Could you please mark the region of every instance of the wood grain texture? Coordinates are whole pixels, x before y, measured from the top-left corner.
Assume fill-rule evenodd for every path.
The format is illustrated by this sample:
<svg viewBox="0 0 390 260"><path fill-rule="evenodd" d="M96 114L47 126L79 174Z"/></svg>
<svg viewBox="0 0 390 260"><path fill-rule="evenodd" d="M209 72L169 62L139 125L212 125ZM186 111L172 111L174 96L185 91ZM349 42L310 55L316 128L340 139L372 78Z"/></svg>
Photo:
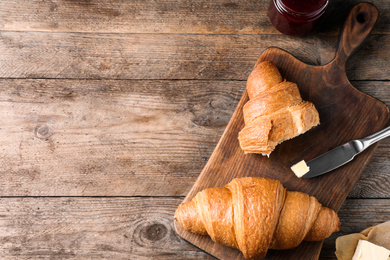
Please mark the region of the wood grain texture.
<svg viewBox="0 0 390 260"><path fill-rule="evenodd" d="M274 46L287 50L299 59L309 64L316 65L323 65L331 61L334 57L338 39L338 35L326 36L313 36L305 38L290 38L279 35L232 35L142 34L98 34L76 33L20 32L0 32L0 78L67 78L88 79L213 79L246 80L259 56L267 47ZM366 43L358 53L351 58L347 65L349 80L389 80L390 69L387 65L390 55L383 46L390 46L390 35L373 35L368 38Z"/></svg>
<svg viewBox="0 0 390 260"><path fill-rule="evenodd" d="M350 84L345 71L345 63L361 44L370 32L378 17L378 12L375 6L365 3L355 6L347 18L340 39L339 45L335 59L331 62L324 66L310 66L298 60L283 50L275 48L269 48L260 56L257 63L267 60L273 61L279 69L283 78L295 83L299 86L303 100L308 100L314 103L320 115L321 124L303 135L283 143L278 146L269 158L257 154L245 155L241 149L237 139L238 132L244 127L242 111L244 105L248 100L248 96L245 92L219 142L196 182L184 201L189 201L200 191L206 188L223 186L230 182L233 178L250 176L277 179L289 190L296 190L307 193L317 198L319 202L326 206L338 211L372 155L376 145L369 147L365 152L358 155L356 159L330 173L311 179L299 179L291 172L290 167L303 159L308 161L334 148L351 140L367 136L385 127L389 120L389 109L381 102L358 91ZM230 249L214 243L209 237L199 236L186 231L175 221L175 227L180 236L214 256L225 259L244 259L238 250ZM322 242L312 243L302 242L300 246L286 251L269 251L265 259L317 259L321 250ZM364 14L365 19L362 23L356 18ZM359 123L359 128L354 127Z"/></svg>
<svg viewBox="0 0 390 260"><path fill-rule="evenodd" d="M49 0L2 0L0 4L0 177L0 258L5 260L52 259L215 259L199 249L187 243L176 234L173 225L173 215L183 196L187 194L215 148L237 105L245 88L245 82L259 55L268 47L275 46L285 49L304 62L315 65L324 65L333 59L341 26L348 12L359 0L332 0L323 24L311 35L300 39L283 36L272 27L266 14L268 0L217 0L213 1L195 0ZM339 212L342 221L341 234L354 232L389 219L390 179L390 138L382 141ZM390 105L389 84L390 5L388 0L368 0L378 7L380 14L377 24L365 44L347 63L347 76L356 88ZM325 241L319 260L334 259L334 236Z"/></svg>
<svg viewBox="0 0 390 260"><path fill-rule="evenodd" d="M105 80L86 80L2 79L0 83L0 111L2 115L2 126L0 130L1 157L0 163L5 166L0 171L3 180L0 185L0 196L171 196L187 194L216 146L237 105L245 87L245 82L237 81L209 81ZM381 141L374 157L351 192L350 197L357 198L389 198L390 169L389 156L390 139ZM390 82L352 81L352 85L361 91L379 99L389 106L390 100L388 93Z"/></svg>
<svg viewBox="0 0 390 260"><path fill-rule="evenodd" d="M190 186L188 180L194 180L207 160L231 116L243 90L243 82L231 82L183 81L179 82L163 81L118 81L48 80L5 80L0 82L0 112L3 116L0 134L1 157L0 162L4 167L0 170L3 181L0 185L0 195L5 196L89 196L126 196L161 196L184 195Z"/></svg>
<svg viewBox="0 0 390 260"><path fill-rule="evenodd" d="M158 0L139 0L127 1L123 0L107 1L92 0L88 1L70 1L54 0L50 1L26 0L13 1L5 0L1 2L0 15L0 29L4 31L40 31L57 32L130 33L170 33L193 34L280 34L270 23L267 14L269 0L252 0L248 1L226 0L205 1L199 0L172 0L168 1ZM347 1L331 1L325 17L325 23L317 29L317 33L336 33L345 19L346 15L352 7L360 1L355 0ZM390 29L387 25L389 21L390 6L387 0L370 1L376 4L381 12L380 22L373 33L389 33Z"/></svg>
<svg viewBox="0 0 390 260"><path fill-rule="evenodd" d="M41 197L37 198L0 198L0 253L3 260L16 259L118 259L181 259L185 260L194 259L215 259L200 250L192 246L176 235L172 224L172 220L175 210L183 198L142 198L138 197L128 198L119 197L107 198L50 198ZM339 213L342 224L340 232L335 234L324 242L324 247L319 260L336 259L334 253L335 248L334 241L339 235L360 232L362 228L378 224L390 218L390 206L388 200L369 200L355 199L346 201Z"/></svg>
<svg viewBox="0 0 390 260"><path fill-rule="evenodd" d="M184 241L178 238L172 227L173 210L178 204L178 199L140 198L14 198L7 199L0 199L0 245L0 252L2 259L150 259L155 257L163 259L181 258L196 259L200 258L207 259L201 251L195 250Z"/></svg>

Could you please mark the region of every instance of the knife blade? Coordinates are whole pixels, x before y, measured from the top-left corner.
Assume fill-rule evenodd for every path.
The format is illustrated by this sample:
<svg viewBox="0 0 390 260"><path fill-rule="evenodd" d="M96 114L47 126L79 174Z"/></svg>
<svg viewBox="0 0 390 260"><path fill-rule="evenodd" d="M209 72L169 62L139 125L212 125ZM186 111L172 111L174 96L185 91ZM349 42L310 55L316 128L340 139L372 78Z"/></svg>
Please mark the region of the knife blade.
<svg viewBox="0 0 390 260"><path fill-rule="evenodd" d="M364 138L353 140L333 149L328 152L317 157L306 163L310 171L304 174L301 178L312 178L324 174L333 170L353 160L356 155L357 155L366 149L371 145L385 138L390 136L390 126L389 126L375 133Z"/></svg>

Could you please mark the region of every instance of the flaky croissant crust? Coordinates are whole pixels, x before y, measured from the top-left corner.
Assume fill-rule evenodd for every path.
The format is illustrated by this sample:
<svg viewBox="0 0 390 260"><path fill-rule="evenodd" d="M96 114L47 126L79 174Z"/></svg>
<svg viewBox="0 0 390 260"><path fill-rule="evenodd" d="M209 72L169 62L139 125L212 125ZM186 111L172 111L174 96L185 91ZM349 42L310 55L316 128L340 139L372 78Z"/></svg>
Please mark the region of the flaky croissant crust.
<svg viewBox="0 0 390 260"><path fill-rule="evenodd" d="M250 100L243 106L243 114L245 126L240 132L238 137L242 150L246 153L259 153L265 155L269 155L275 148L280 143L304 133L313 127L319 124L319 116L318 112L313 104L302 100L297 84L284 80L275 64L270 61L264 61L257 64L248 78L246 89Z"/></svg>
<svg viewBox="0 0 390 260"><path fill-rule="evenodd" d="M202 235L209 235L213 241L223 245L239 249L247 259L253 259L264 258L267 253L268 249L289 249L298 246L303 240L310 241L321 241L339 230L340 224L337 214L331 209L323 206L313 197L301 192L287 191L278 180L255 177L235 178L224 187L206 189L198 193L191 201L181 204L176 211L175 218L185 230Z"/></svg>

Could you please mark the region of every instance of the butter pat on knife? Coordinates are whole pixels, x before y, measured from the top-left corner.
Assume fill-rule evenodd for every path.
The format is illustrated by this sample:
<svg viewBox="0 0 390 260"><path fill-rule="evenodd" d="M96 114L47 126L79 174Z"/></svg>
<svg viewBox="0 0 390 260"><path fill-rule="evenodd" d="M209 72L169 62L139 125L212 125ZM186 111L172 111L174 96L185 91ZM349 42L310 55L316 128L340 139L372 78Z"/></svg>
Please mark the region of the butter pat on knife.
<svg viewBox="0 0 390 260"><path fill-rule="evenodd" d="M355 253L352 258L352 260L387 260L389 256L390 252L390 250L372 243L366 240L359 240Z"/></svg>
<svg viewBox="0 0 390 260"><path fill-rule="evenodd" d="M298 178L300 178L308 172L309 172L310 168L309 168L304 160L301 161L291 167L291 169Z"/></svg>

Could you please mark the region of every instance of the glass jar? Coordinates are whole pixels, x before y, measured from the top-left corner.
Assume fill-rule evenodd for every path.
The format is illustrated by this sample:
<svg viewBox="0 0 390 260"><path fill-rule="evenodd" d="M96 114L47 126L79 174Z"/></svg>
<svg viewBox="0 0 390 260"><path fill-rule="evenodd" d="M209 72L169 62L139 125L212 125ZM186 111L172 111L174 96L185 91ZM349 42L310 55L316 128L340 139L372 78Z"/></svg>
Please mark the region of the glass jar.
<svg viewBox="0 0 390 260"><path fill-rule="evenodd" d="M268 13L271 22L277 30L286 35L295 36L303 36L309 33L314 29L318 22L325 12L329 4L329 0L270 0L270 3Z"/></svg>

